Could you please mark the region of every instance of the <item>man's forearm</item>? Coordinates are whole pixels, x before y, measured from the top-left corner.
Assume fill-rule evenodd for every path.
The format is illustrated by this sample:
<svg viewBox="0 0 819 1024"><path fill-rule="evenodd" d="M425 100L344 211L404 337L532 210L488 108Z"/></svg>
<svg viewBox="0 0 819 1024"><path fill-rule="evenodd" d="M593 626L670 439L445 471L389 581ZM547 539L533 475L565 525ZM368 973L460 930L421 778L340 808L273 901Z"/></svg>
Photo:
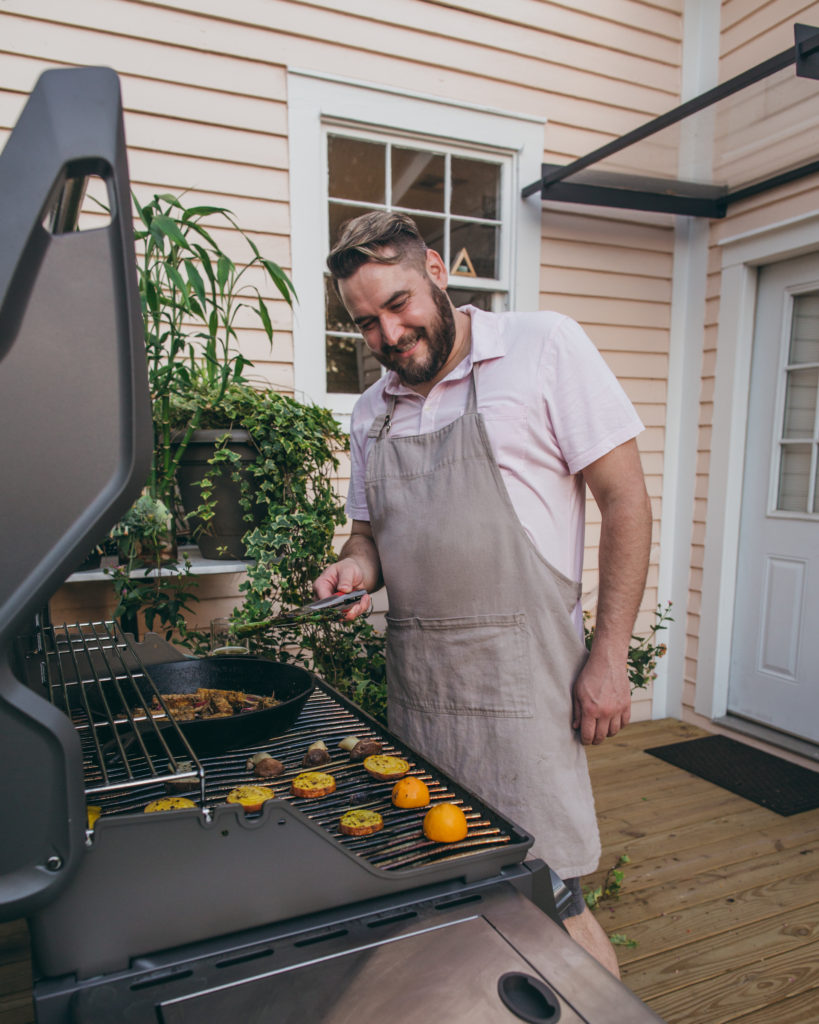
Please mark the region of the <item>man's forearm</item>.
<svg viewBox="0 0 819 1024"><path fill-rule="evenodd" d="M598 601L593 648L598 656L605 653L608 659L626 660L633 630L646 582L651 536L651 510L648 495L614 500L606 508L603 514L598 561L599 575Z"/></svg>

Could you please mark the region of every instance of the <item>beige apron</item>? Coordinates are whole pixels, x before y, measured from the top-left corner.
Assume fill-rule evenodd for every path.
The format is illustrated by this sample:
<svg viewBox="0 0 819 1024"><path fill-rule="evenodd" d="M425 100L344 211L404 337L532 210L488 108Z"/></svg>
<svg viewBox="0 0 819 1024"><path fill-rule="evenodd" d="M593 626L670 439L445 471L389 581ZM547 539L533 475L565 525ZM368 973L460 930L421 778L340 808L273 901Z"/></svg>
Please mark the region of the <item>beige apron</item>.
<svg viewBox="0 0 819 1024"><path fill-rule="evenodd" d="M389 426L396 399L390 395L386 416L377 417L369 432L375 439L366 466L366 495L389 598L387 641L388 714L390 730L447 774L536 837L533 851L565 878L589 873L597 867L600 845L585 753L572 727L571 686L587 656L570 617L580 594L580 585L559 573L540 555L520 524L497 466L477 403L474 368L465 415L442 429L418 436L390 437Z"/></svg>

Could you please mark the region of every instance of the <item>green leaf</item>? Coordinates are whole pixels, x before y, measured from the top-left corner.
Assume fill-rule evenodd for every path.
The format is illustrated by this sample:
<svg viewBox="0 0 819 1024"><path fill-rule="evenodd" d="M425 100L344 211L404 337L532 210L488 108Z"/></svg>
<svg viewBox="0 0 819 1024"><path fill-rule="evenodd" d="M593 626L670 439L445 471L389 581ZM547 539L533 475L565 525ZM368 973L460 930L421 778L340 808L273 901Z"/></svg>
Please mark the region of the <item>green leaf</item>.
<svg viewBox="0 0 819 1024"><path fill-rule="evenodd" d="M176 222L169 217L162 215L157 215L153 218L152 225L152 234L154 227L173 240L176 244L185 249L189 249L190 247L185 236L180 229Z"/></svg>
<svg viewBox="0 0 819 1024"><path fill-rule="evenodd" d="M219 256L217 267L217 279L220 292L224 292L226 283L229 279L232 272L235 268L233 263L225 254Z"/></svg>
<svg viewBox="0 0 819 1024"><path fill-rule="evenodd" d="M610 940L613 945L623 946L629 948L636 948L638 944L635 940L630 939L625 935L621 933L615 933L610 936Z"/></svg>

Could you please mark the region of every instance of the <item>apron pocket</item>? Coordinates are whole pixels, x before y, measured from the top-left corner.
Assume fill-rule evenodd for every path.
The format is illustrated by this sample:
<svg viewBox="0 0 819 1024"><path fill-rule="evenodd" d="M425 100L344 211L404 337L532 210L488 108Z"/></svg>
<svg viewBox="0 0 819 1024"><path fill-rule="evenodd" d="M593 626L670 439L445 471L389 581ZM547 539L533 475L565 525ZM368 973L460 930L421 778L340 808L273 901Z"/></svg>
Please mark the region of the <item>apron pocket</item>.
<svg viewBox="0 0 819 1024"><path fill-rule="evenodd" d="M533 685L529 651L529 635L525 612L511 614L425 619L415 617L398 619L387 616L387 640L386 661L389 699L409 708L442 714L529 718L533 716Z"/></svg>

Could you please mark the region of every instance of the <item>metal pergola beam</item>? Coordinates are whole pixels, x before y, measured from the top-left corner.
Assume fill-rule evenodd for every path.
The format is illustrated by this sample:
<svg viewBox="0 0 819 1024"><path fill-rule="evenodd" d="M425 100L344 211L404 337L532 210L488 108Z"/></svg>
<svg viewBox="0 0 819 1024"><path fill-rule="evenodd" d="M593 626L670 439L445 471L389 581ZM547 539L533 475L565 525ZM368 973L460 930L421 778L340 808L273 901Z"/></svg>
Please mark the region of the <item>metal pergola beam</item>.
<svg viewBox="0 0 819 1024"><path fill-rule="evenodd" d="M607 173L605 182L592 180L590 174L575 182L567 180L602 160L793 64L798 76L819 79L819 29L796 23L794 46L688 101L638 128L566 165L543 164L541 178L521 190L523 199L539 191L543 200L581 203L710 217L723 217L728 204L819 170L819 160L811 162L732 192L725 188L671 179L648 179L626 174Z"/></svg>

